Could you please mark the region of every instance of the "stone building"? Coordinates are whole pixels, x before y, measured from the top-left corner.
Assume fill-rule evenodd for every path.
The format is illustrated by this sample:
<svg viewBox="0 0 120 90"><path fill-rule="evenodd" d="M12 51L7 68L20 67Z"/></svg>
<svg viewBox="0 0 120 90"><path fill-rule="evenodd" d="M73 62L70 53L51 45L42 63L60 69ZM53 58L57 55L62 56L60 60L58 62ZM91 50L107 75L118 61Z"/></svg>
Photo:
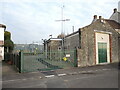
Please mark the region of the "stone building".
<svg viewBox="0 0 120 90"><path fill-rule="evenodd" d="M120 50L120 42L119 35L120 25L118 21L111 19L113 20L107 19L103 19L100 15L98 20L97 15L95 15L93 20L91 24L82 28L78 28L80 29L78 31L71 34L65 37L65 42L64 42L66 50L73 49L77 48L77 52L78 66L89 66L98 64L102 64L116 62L119 60ZM114 9L114 12L111 17L113 16L115 12L117 13L116 9Z"/></svg>
<svg viewBox="0 0 120 90"><path fill-rule="evenodd" d="M51 60L52 57L56 57L57 53L58 50L58 53L61 49L62 45L62 39L58 38L51 38L47 40L44 42L44 49L46 56L46 58L50 58Z"/></svg>
<svg viewBox="0 0 120 90"><path fill-rule="evenodd" d="M118 54L119 50L118 52L119 47L117 46L119 46L118 41L118 36L119 36L118 32L116 32L114 28L116 27L111 26L106 19L102 19L100 15L99 19L98 19L90 24L90 25L87 26L79 29L81 33L81 47L78 51L79 54L78 55L79 66L89 66L97 64L108 63L117 62L119 57ZM112 20L110 21L109 19L109 22L113 22ZM114 24L118 24L116 21ZM120 27L119 28L120 30Z"/></svg>
<svg viewBox="0 0 120 90"><path fill-rule="evenodd" d="M4 60L4 32L6 28L6 26L2 24L0 24L0 61L3 60Z"/></svg>

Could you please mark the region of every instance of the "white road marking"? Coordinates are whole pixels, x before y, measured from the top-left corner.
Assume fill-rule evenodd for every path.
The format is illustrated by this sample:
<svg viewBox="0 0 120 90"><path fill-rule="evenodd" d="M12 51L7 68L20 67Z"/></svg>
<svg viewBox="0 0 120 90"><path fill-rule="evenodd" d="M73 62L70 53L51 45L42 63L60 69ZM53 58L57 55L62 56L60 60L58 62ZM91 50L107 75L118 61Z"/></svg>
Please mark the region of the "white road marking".
<svg viewBox="0 0 120 90"><path fill-rule="evenodd" d="M58 74L58 76L63 76L68 75L64 73L62 74Z"/></svg>
<svg viewBox="0 0 120 90"><path fill-rule="evenodd" d="M48 75L50 76L44 76L47 78L56 76L54 75Z"/></svg>
<svg viewBox="0 0 120 90"><path fill-rule="evenodd" d="M93 72L93 70L89 70L91 71L86 71L89 72Z"/></svg>

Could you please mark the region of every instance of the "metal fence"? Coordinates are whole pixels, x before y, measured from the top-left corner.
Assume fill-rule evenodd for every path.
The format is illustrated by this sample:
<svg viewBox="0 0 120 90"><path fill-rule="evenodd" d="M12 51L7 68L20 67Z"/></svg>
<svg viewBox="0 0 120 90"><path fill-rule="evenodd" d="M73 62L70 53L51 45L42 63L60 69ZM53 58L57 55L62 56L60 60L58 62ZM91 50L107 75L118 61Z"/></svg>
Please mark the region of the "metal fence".
<svg viewBox="0 0 120 90"><path fill-rule="evenodd" d="M76 67L77 65L77 50L72 50L70 51L57 51L43 52L37 53L39 52L35 53L31 52L26 53L28 52L22 52L22 51L18 53L11 54L7 53L5 55L5 60L7 61L11 60L13 65L14 65L17 70L21 73L24 72L28 72L43 71L47 70L60 69L67 68Z"/></svg>
<svg viewBox="0 0 120 90"><path fill-rule="evenodd" d="M12 61L12 62L16 69L20 72L21 72L21 60L20 55L22 54L18 53L19 54L13 54L12 58L13 56Z"/></svg>
<svg viewBox="0 0 120 90"><path fill-rule="evenodd" d="M38 53L29 53L21 52L20 59L21 57L21 72L27 72L42 71L47 70L60 69L67 68L76 67L77 65L76 50L71 50L73 51L63 51L65 52L61 51L53 51L45 53L46 52Z"/></svg>
<svg viewBox="0 0 120 90"><path fill-rule="evenodd" d="M15 66L16 69L20 72L21 72L21 57L20 59L21 55L21 51L20 53L5 53L4 55L4 59L6 63L8 62L12 62L10 63Z"/></svg>

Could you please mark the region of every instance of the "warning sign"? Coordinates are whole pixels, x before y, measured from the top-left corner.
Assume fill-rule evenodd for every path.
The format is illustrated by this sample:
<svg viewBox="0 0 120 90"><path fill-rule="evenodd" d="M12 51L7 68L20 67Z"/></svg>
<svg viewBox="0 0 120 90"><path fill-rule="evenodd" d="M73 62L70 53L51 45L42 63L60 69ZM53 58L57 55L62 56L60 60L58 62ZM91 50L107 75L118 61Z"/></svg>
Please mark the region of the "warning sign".
<svg viewBox="0 0 120 90"><path fill-rule="evenodd" d="M67 58L65 57L62 58L64 59L62 60L67 61Z"/></svg>

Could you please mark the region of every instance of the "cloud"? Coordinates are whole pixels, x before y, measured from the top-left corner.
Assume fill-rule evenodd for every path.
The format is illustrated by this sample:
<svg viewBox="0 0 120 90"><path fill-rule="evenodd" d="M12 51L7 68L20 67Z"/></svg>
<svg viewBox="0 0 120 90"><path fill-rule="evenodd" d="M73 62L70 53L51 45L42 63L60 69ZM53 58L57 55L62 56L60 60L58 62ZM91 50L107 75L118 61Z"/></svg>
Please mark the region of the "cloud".
<svg viewBox="0 0 120 90"><path fill-rule="evenodd" d="M75 0L48 0L24 0L0 0L1 4L0 2L0 23L4 23L7 27L7 31L8 29L12 34L12 38L16 44L17 43L19 42L22 43L36 41L47 38L49 38L50 33L51 35L52 33L53 37L57 37L57 35L61 33L61 22L57 22L54 20L60 20L61 18L61 7L63 3L65 6L63 13L64 15L64 19L70 19L70 21L66 22L65 23L65 32L67 33L71 33L72 31L72 26L75 26L75 32L79 28L87 25L90 24L95 14L103 16L105 18L109 18L112 13L113 8L116 8L118 4L118 0Z"/></svg>

